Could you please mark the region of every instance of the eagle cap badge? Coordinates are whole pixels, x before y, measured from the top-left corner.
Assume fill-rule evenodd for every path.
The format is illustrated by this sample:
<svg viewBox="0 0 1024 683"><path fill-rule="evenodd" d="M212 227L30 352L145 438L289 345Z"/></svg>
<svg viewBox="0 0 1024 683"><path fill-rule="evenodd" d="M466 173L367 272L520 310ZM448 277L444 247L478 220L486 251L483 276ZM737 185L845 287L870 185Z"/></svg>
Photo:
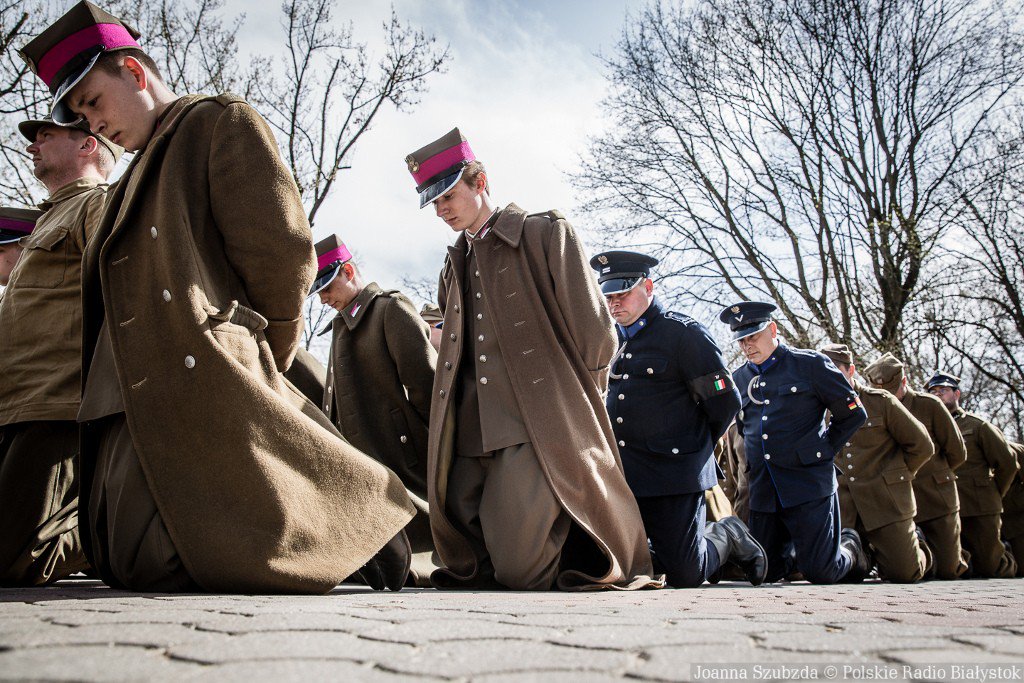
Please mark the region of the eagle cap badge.
<svg viewBox="0 0 1024 683"><path fill-rule="evenodd" d="M412 155L408 155L405 160L411 173L416 173L419 169L419 163Z"/></svg>
<svg viewBox="0 0 1024 683"><path fill-rule="evenodd" d="M598 258L599 264L600 262L603 266L604 265L608 264L608 257L602 254Z"/></svg>

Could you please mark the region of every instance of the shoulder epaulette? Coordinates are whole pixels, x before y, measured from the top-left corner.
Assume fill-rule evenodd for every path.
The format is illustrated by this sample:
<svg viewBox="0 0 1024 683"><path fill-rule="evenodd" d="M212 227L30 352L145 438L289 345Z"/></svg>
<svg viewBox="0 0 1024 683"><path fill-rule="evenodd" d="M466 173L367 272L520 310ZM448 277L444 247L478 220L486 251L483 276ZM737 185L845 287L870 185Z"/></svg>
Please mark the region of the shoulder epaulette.
<svg viewBox="0 0 1024 683"><path fill-rule="evenodd" d="M213 98L219 103L225 106L236 103L243 103L246 101L241 97L233 93L227 92L219 95Z"/></svg>
<svg viewBox="0 0 1024 683"><path fill-rule="evenodd" d="M564 220L565 216L560 211L556 209L530 214L528 214L528 217L546 217L552 220Z"/></svg>
<svg viewBox="0 0 1024 683"><path fill-rule="evenodd" d="M666 318L687 326L696 323L696 320L689 316L675 311L667 311L662 315Z"/></svg>

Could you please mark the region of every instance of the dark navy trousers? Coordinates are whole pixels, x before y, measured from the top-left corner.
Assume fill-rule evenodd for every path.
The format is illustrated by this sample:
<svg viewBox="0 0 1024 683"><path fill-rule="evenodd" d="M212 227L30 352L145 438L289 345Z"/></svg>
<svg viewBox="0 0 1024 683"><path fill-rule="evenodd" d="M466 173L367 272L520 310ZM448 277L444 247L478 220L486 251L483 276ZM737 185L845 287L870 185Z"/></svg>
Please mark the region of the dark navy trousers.
<svg viewBox="0 0 1024 683"><path fill-rule="evenodd" d="M840 581L850 570L853 560L839 549L841 526L838 492L829 496L784 509L778 499L776 512L759 512L751 510L749 527L753 536L759 541L766 551L768 562L767 582L779 581L793 571L800 571L809 582L819 584L831 584ZM790 566L787 560L786 546L791 541L796 551L796 568Z"/></svg>
<svg viewBox="0 0 1024 683"><path fill-rule="evenodd" d="M704 491L697 493L636 498L653 552L654 568L657 573L664 573L669 585L676 588L697 587L717 571L720 565L720 559L716 548L705 540L706 508Z"/></svg>

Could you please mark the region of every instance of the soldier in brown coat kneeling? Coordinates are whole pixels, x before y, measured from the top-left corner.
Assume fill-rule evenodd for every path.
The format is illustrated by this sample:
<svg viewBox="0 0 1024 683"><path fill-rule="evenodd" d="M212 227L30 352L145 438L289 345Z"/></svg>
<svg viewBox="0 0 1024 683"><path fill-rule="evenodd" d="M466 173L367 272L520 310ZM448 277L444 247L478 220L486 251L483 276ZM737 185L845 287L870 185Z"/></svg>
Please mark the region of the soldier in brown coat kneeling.
<svg viewBox="0 0 1024 683"><path fill-rule="evenodd" d="M499 210L491 201L486 173L457 129L406 157L423 207L429 203L458 236L443 267L438 290L444 328L431 406L428 482L431 527L443 568L434 572L433 582L437 587L502 586L518 590L633 588L663 585L652 577L652 563L639 510L624 477L602 395L608 380L608 366L617 345L612 321L572 226L556 211L529 215L513 203Z"/></svg>
<svg viewBox="0 0 1024 683"><path fill-rule="evenodd" d="M139 48L137 31L88 2L80 2L21 51L54 95L53 120L66 124L84 116L91 128L137 154L114 190L83 259L83 394L81 411L82 535L88 559L106 582L134 590L323 593L364 565L390 588L401 588L408 571L408 543L401 531L414 512L397 476L344 442L319 410L293 390L280 375L291 364L302 330L302 305L316 269L311 234L294 180L282 162L270 129L250 105L233 95L178 97L164 84L152 59Z"/></svg>

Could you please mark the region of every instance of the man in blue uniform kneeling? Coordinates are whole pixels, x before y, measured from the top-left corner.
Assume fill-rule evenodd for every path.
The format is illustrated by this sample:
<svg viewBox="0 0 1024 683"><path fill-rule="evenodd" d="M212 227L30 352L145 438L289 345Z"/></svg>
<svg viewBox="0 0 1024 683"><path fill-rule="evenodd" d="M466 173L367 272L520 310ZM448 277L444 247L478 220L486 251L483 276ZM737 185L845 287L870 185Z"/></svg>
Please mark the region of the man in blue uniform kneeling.
<svg viewBox="0 0 1024 683"><path fill-rule="evenodd" d="M594 257L590 263L599 273L599 282L617 327L620 346L612 362L606 405L613 425L628 484L635 495L653 551L656 572L664 572L671 587L697 587L706 579L717 583L721 568L729 561L739 565L752 585L763 583L767 569L764 549L756 542L743 522L731 516L706 526L705 491L713 487L719 477L713 447L726 430L739 409L739 397L718 347L704 326L688 316L666 310L655 298L650 269L659 262L655 258L630 251L608 251Z"/></svg>
<svg viewBox="0 0 1024 683"><path fill-rule="evenodd" d="M870 564L855 530L841 528L834 455L867 419L867 414L845 377L827 357L815 351L791 348L778 342L776 324L770 317L777 307L771 303L747 301L725 308L719 318L729 326L747 361L732 373L743 403L738 420L749 466L750 530L768 553L768 581L777 581L794 571L800 571L809 582L825 584L864 579ZM790 541L796 552L796 566L791 566L786 548ZM832 416L826 424L826 411Z"/></svg>

